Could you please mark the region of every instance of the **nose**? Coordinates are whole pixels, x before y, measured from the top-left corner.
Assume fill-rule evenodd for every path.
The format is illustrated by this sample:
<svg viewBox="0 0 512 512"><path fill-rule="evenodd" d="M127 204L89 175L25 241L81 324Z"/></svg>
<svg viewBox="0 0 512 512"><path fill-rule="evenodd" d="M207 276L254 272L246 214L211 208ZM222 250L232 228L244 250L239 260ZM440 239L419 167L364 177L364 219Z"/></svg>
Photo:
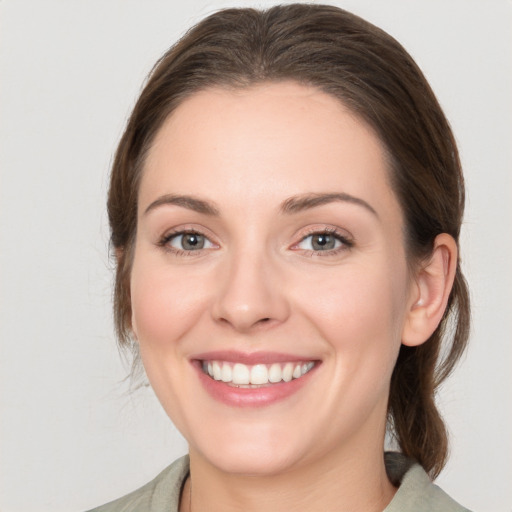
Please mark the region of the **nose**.
<svg viewBox="0 0 512 512"><path fill-rule="evenodd" d="M285 321L289 315L289 307L279 270L270 258L266 258L261 255L244 255L233 255L219 276L219 285L212 309L212 314L215 321L229 326L239 332L248 332L277 325Z"/></svg>

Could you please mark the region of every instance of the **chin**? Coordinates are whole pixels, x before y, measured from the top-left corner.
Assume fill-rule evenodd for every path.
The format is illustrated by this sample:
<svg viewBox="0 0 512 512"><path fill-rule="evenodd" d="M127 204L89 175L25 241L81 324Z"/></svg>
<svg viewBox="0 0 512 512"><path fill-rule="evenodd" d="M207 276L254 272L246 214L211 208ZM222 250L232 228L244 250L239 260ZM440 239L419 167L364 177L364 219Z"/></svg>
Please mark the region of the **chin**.
<svg viewBox="0 0 512 512"><path fill-rule="evenodd" d="M270 432L263 429L252 429L250 433L246 431L242 434L243 429L239 430L238 435L228 432L215 436L215 440L210 437L210 441L195 447L190 443L190 453L192 458L196 455L208 461L211 465L224 472L233 474L258 476L273 475L285 472L291 469L299 463L300 446L282 432Z"/></svg>
<svg viewBox="0 0 512 512"><path fill-rule="evenodd" d="M270 476L283 473L293 468L299 462L284 454L271 449L265 451L260 448L251 449L251 447L245 446L238 450L235 448L223 453L203 453L202 456L208 459L208 462L219 470L226 473L247 476Z"/></svg>

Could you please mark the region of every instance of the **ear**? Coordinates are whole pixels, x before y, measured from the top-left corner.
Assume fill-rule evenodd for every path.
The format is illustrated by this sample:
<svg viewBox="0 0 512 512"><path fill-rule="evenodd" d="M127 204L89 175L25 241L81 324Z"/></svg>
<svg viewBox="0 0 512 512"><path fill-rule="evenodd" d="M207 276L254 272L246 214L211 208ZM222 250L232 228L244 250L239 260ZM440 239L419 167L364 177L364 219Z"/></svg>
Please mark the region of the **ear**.
<svg viewBox="0 0 512 512"><path fill-rule="evenodd" d="M411 296L409 308L406 317L402 334L402 344L409 346L418 346L428 340L440 323L446 308L448 300L454 281L458 258L457 244L451 235L444 233L437 236L435 240L432 255L426 263L420 267L415 276Z"/></svg>

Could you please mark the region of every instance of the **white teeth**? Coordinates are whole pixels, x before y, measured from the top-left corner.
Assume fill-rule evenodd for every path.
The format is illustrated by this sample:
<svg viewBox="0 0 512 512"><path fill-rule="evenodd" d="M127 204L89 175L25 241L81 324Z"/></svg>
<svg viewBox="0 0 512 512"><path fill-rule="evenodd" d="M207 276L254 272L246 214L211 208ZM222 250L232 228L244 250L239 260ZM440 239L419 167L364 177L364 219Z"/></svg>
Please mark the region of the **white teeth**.
<svg viewBox="0 0 512 512"><path fill-rule="evenodd" d="M293 377L293 364L291 363L286 363L283 369L283 379L286 383L287 382L291 381Z"/></svg>
<svg viewBox="0 0 512 512"><path fill-rule="evenodd" d="M232 380L233 384L242 385L246 385L250 383L250 372L248 366L243 364L237 363L233 367L232 376ZM224 363L224 367L228 364Z"/></svg>
<svg viewBox="0 0 512 512"><path fill-rule="evenodd" d="M265 364L259 364L252 367L250 374L250 384L267 384L269 380L268 377L268 370Z"/></svg>
<svg viewBox="0 0 512 512"><path fill-rule="evenodd" d="M280 365L281 364L275 363L270 366L270 367L268 375L268 379L270 383L276 383L281 381L282 379L282 370Z"/></svg>
<svg viewBox="0 0 512 512"><path fill-rule="evenodd" d="M316 365L313 361L301 363L274 363L270 365L262 364L258 364L250 366L240 363L233 363L218 361L203 361L202 365L203 371L215 380L238 386L254 385L254 386L278 383L282 381L289 382L294 379L298 379L310 371Z"/></svg>
<svg viewBox="0 0 512 512"><path fill-rule="evenodd" d="M222 364L221 376L221 380L224 382L231 382L233 379L232 374L233 374L231 366L226 364Z"/></svg>
<svg viewBox="0 0 512 512"><path fill-rule="evenodd" d="M215 380L221 380L221 376L222 372L220 364L216 361L215 360L212 364L212 375Z"/></svg>

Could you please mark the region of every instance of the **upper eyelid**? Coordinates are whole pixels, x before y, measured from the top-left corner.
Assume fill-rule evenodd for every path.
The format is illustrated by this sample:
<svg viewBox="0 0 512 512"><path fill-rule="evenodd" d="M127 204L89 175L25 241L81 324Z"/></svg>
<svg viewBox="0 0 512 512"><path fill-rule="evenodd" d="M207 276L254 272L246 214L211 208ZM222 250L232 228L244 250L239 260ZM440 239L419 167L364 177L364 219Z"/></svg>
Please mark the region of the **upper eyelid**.
<svg viewBox="0 0 512 512"><path fill-rule="evenodd" d="M161 236L160 234L160 239L169 238L180 235L190 233L201 235L207 238L213 242L212 238L217 238L210 230L201 226L197 227L193 225L181 225L165 230Z"/></svg>
<svg viewBox="0 0 512 512"><path fill-rule="evenodd" d="M348 230L334 226L324 225L325 226L317 225L313 225L315 226L310 226L305 229L298 231L300 232L296 235L300 242L309 236L326 233L332 235L337 236L341 238L353 241L355 239L352 235Z"/></svg>
<svg viewBox="0 0 512 512"><path fill-rule="evenodd" d="M207 238L209 238L206 234L201 231L194 229L178 229L176 230L172 230L168 231L162 235L162 238L168 238L168 239L187 234L194 234L203 236Z"/></svg>

